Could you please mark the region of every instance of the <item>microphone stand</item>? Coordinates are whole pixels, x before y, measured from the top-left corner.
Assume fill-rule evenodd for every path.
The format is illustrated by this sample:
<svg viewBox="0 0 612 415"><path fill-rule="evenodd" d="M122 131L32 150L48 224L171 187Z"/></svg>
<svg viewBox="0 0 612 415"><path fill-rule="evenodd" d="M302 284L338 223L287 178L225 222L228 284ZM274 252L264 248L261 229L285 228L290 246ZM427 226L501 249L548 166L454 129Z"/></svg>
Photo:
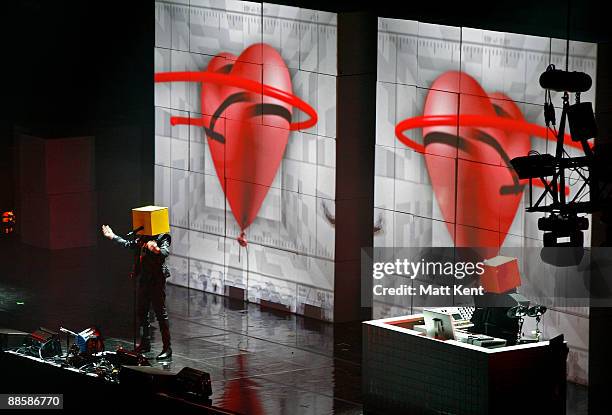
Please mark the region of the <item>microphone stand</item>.
<svg viewBox="0 0 612 415"><path fill-rule="evenodd" d="M135 350L137 346L138 327L137 326L137 309L136 311L137 303L137 284L136 277L133 272L129 272L133 282L133 350Z"/></svg>
<svg viewBox="0 0 612 415"><path fill-rule="evenodd" d="M137 309L136 311L137 303L137 283L136 276L134 272L134 267L137 265L134 263L132 271L128 274L132 281L133 287L133 346L133 350L135 350L137 345L138 328L137 315ZM130 239L135 242L138 235L137 234L138 230L133 230L126 235L125 239ZM140 255L139 251L136 255Z"/></svg>

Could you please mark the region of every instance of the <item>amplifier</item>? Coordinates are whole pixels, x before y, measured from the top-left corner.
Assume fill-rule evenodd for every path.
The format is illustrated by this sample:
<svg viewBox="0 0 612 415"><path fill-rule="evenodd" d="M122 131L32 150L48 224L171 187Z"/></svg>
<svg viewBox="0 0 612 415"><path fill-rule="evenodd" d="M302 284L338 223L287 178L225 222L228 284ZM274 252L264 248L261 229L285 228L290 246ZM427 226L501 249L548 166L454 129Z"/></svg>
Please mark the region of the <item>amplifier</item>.
<svg viewBox="0 0 612 415"><path fill-rule="evenodd" d="M17 348L23 345L26 339L29 335L29 333L16 330L8 329L4 328L0 328L0 351L8 350Z"/></svg>
<svg viewBox="0 0 612 415"><path fill-rule="evenodd" d="M185 367L176 374L157 368L138 366L126 366L121 367L120 376L120 384L132 391L138 391L142 393L164 393L171 396L188 398L200 401L206 401L212 393L211 381L210 374L193 368Z"/></svg>
<svg viewBox="0 0 612 415"><path fill-rule="evenodd" d="M213 394L212 393L211 379L208 373L196 369L185 367L176 375L176 388L177 392L182 394L191 395L199 399L206 399Z"/></svg>
<svg viewBox="0 0 612 415"><path fill-rule="evenodd" d="M156 394L161 392L171 394L175 380L175 374L165 370L148 366L123 365L120 370L119 377L119 384L136 395L140 394L147 395Z"/></svg>

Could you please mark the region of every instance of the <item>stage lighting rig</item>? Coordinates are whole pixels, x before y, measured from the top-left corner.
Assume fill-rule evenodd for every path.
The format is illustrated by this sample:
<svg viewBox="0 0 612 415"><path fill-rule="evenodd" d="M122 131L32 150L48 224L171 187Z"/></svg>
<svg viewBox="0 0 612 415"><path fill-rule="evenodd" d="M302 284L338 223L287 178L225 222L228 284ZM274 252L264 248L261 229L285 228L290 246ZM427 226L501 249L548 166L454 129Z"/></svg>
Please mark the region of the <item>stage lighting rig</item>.
<svg viewBox="0 0 612 415"><path fill-rule="evenodd" d="M583 231L589 228L588 218L580 215L591 213L599 208L598 186L596 175L592 174L595 166L595 156L588 140L597 137L597 128L591 102L580 102L580 94L589 90L592 85L591 77L587 73L563 71L557 69L551 64L540 77L539 81L542 88L546 89L544 111L546 125L557 137L555 154L542 154L532 151L526 156L514 158L510 161L520 179L529 179L529 203L528 212L541 212L548 215L538 220L538 229L544 231L543 243L545 247L558 247L563 246L582 247L584 240ZM564 147L566 124L569 124L572 141L580 142L584 156L570 157ZM555 110L551 97L551 91L563 92L563 102L562 113L558 132L556 128ZM567 172L577 173L581 185L571 198L566 193ZM533 179L541 181L545 190L534 203L533 198ZM570 93L575 94L575 103L570 106ZM552 199L551 203L545 204L547 195ZM590 200L582 200L588 195Z"/></svg>

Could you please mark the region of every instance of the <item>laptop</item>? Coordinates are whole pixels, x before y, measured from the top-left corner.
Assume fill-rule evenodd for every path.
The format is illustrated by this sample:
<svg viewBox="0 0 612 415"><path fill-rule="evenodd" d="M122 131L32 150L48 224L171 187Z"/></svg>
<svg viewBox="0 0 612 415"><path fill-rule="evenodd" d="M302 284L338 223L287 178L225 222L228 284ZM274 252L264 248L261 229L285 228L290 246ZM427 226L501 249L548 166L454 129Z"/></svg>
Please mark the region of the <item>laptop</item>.
<svg viewBox="0 0 612 415"><path fill-rule="evenodd" d="M441 340L454 340L455 336L452 311L441 308L435 309L424 309L423 314L428 338L429 337Z"/></svg>

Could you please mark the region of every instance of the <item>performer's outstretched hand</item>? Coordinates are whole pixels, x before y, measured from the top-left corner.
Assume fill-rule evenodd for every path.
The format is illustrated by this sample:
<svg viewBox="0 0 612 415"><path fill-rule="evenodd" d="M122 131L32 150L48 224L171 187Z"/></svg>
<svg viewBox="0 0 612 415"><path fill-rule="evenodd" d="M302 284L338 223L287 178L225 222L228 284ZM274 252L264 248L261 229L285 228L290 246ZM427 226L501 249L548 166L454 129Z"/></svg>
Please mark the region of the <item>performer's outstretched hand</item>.
<svg viewBox="0 0 612 415"><path fill-rule="evenodd" d="M108 225L102 225L102 232L105 237L109 239L113 239L115 236L115 235L112 230Z"/></svg>

